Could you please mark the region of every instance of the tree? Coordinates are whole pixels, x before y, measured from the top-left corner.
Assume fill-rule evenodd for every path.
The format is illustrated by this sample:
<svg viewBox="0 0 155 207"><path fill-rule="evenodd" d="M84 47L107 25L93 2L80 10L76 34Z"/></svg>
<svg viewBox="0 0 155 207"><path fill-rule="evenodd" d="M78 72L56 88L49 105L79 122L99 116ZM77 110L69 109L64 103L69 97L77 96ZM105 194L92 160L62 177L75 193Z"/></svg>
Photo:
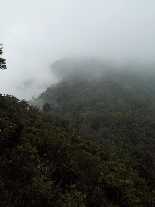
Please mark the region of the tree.
<svg viewBox="0 0 155 207"><path fill-rule="evenodd" d="M3 53L3 46L4 45L0 44L0 70L2 70L6 69L6 59L5 59L1 57Z"/></svg>
<svg viewBox="0 0 155 207"><path fill-rule="evenodd" d="M51 107L50 104L46 103L43 105L43 111L46 112L50 112L51 111Z"/></svg>

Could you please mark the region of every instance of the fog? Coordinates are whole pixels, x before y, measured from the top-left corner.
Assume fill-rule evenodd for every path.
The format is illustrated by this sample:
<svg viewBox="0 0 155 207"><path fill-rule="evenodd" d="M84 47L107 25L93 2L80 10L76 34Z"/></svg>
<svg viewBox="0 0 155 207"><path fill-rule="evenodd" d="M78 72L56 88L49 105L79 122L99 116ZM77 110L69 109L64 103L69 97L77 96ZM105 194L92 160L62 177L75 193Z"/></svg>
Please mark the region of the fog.
<svg viewBox="0 0 155 207"><path fill-rule="evenodd" d="M0 92L14 95L20 98L31 99L32 96L36 96L50 84L56 81L55 75L51 72L51 64L57 60L66 57L79 57L77 56L97 57L113 61L126 62L138 62L153 63L155 59L155 41L154 43L155 31L154 21L155 19L155 2L152 0L147 1L143 0L83 0L14 0L1 1L0 24L1 29L0 36L0 40L4 45L4 55L7 59L7 64L8 70L0 71Z"/></svg>

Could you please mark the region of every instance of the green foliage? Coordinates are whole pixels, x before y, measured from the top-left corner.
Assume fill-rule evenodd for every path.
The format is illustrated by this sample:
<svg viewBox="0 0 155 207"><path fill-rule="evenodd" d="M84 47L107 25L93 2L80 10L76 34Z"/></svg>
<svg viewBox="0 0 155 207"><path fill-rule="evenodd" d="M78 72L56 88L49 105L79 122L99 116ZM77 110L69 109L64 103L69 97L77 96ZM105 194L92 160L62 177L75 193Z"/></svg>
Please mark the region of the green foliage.
<svg viewBox="0 0 155 207"><path fill-rule="evenodd" d="M2 70L6 69L6 60L4 58L0 57L0 66L0 70ZM0 56L3 54L3 48L1 44L0 45Z"/></svg>
<svg viewBox="0 0 155 207"><path fill-rule="evenodd" d="M53 117L57 116L57 120L64 120L58 123L63 123L65 129L76 137L81 137L80 142L80 146L74 143L70 149L68 144L66 151L69 152L72 159L71 165L69 169L75 169L71 172L64 167L59 176L66 176L65 181L69 177L71 182L69 185L76 184L76 190L86 196L85 203L86 206L115 206L128 207L146 206L150 207L155 206L155 199L154 195L155 187L155 118L155 74L153 71L150 73L135 71L128 71L108 72L104 73L98 78L80 77L80 72L78 77L74 77L74 73L69 67L68 74L61 82L48 88L36 101L44 105L43 109L48 106L48 113ZM67 167L69 164L68 159L68 155L64 154L65 160L62 161ZM79 183L72 181L76 179ZM62 72L63 66L60 68Z"/></svg>
<svg viewBox="0 0 155 207"><path fill-rule="evenodd" d="M47 113L43 113L23 101L20 101L13 97L0 95L0 100L0 191L0 206L9 207L53 207L89 207L93 206L98 207L114 207L119 206L123 207L146 206L151 207L155 205L154 197L155 193L154 175L152 151L146 152L140 149L134 147L134 145L128 146L128 143L120 142L116 145L105 143L99 143L92 139L82 137L78 135L76 130L70 128L69 124L54 115L50 117ZM150 133L154 133L151 121L148 125ZM144 146L138 145L139 148ZM115 117L120 117L120 114Z"/></svg>

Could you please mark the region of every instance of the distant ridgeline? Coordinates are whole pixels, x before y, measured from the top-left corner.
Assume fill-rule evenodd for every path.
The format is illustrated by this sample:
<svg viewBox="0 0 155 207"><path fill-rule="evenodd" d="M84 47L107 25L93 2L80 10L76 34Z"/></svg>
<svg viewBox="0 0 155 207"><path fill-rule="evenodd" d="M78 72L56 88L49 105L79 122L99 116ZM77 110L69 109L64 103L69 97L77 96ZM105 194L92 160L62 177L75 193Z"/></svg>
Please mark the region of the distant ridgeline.
<svg viewBox="0 0 155 207"><path fill-rule="evenodd" d="M78 111L82 114L97 112L112 112L119 112L123 111L127 112L132 112L132 110L144 110L142 109L154 110L155 96L155 78L154 65L145 66L140 64L134 65L135 64L125 65L118 65L114 66L113 64L105 63L100 60L92 59L86 59L66 59L60 60L56 62L52 65L52 70L58 79L59 80L58 84L51 85L47 90L38 97L35 102L41 106L45 104L49 104L52 112L55 111L62 113L64 116L73 112Z"/></svg>
<svg viewBox="0 0 155 207"><path fill-rule="evenodd" d="M133 73L136 72L143 71L143 74L139 73L140 76L144 76L144 75L148 74L152 75L152 73L154 70L154 64L148 64L150 65L145 64L129 63L128 64L124 63L114 62L115 63L108 61L103 61L102 59L92 58L65 58L63 59L57 60L57 61L53 63L51 67L54 74L55 75L60 79L66 79L75 77L88 79L93 78L99 78L106 75L117 74L124 76L123 75L127 74L134 75ZM147 73L145 73L146 71L147 69ZM130 70L132 73L130 74Z"/></svg>
<svg viewBox="0 0 155 207"><path fill-rule="evenodd" d="M154 122L155 118L155 73L153 65L135 65L117 66L105 64L103 62L92 59L77 59L65 59L56 62L51 68L60 80L57 84L51 86L36 99L34 103L44 109L43 110L52 114L56 114L68 122L71 127L74 125L80 135L94 137L101 141L111 142L111 140L118 140L121 135L123 139L133 140L137 133L142 137L146 136L144 122ZM137 132L134 124L139 128Z"/></svg>

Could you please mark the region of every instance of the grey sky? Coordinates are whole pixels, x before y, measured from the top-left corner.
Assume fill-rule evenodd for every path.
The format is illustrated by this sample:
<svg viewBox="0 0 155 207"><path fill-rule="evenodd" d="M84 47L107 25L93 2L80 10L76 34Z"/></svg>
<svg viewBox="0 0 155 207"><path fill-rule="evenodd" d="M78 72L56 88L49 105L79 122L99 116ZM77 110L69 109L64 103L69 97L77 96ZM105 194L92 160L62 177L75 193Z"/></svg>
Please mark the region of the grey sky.
<svg viewBox="0 0 155 207"><path fill-rule="evenodd" d="M5 54L8 64L8 71L0 71L0 92L12 94L22 98L29 98L38 94L48 86L48 84L56 80L50 71L50 67L51 63L60 58L71 56L98 56L110 59L123 60L154 61L155 57L155 4L155 0L66 0L7 0L1 1L0 24L1 28L0 37L0 41L4 44L5 50Z"/></svg>

